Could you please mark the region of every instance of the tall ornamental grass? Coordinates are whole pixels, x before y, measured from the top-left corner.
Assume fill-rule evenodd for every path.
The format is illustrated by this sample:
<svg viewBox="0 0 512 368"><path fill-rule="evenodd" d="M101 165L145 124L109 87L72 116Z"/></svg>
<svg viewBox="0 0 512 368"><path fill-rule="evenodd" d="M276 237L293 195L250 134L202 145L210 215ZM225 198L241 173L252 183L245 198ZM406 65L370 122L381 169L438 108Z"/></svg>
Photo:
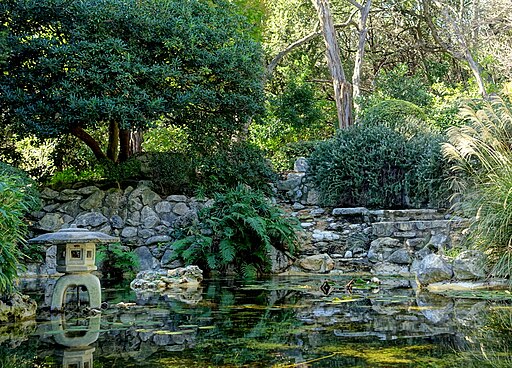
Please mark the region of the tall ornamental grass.
<svg viewBox="0 0 512 368"><path fill-rule="evenodd" d="M0 163L0 297L9 295L12 293L19 263L23 255L21 248L25 240L27 226L24 220L25 214L38 206L39 200L34 187L34 183L21 172L7 165Z"/></svg>
<svg viewBox="0 0 512 368"><path fill-rule="evenodd" d="M492 276L510 278L512 267L512 111L509 104L496 96L489 100L465 107L461 113L467 124L460 127L453 127L448 130L449 143L444 144L443 150L444 156L453 163L452 187L455 191L454 207L464 215L472 217L471 230L468 239L473 246L482 250L487 254Z"/></svg>

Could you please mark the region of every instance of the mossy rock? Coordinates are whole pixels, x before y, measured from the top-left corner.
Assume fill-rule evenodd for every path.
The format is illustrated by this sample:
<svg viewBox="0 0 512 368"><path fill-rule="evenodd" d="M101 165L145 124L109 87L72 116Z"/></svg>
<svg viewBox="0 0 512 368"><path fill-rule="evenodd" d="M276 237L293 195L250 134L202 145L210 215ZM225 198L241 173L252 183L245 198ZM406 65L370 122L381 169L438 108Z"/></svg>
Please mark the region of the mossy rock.
<svg viewBox="0 0 512 368"><path fill-rule="evenodd" d="M16 293L7 298L0 300L0 322L9 322L25 320L35 317L37 308L37 304L35 301L31 300L29 296Z"/></svg>

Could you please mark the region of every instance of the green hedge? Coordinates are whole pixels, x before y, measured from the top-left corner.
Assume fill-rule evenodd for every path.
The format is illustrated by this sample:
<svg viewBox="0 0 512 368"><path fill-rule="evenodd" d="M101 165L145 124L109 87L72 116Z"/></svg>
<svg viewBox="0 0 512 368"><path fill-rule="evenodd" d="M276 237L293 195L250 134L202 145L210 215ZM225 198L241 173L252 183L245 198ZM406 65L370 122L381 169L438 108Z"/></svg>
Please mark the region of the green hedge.
<svg viewBox="0 0 512 368"><path fill-rule="evenodd" d="M311 174L316 185L320 191L322 204L337 206L363 206L374 208L437 207L444 204L447 190L445 180L447 169L440 150L443 139L440 135L429 133L417 134L409 138L386 126L374 125L357 125L344 130L340 130L334 138L320 144L310 158Z"/></svg>

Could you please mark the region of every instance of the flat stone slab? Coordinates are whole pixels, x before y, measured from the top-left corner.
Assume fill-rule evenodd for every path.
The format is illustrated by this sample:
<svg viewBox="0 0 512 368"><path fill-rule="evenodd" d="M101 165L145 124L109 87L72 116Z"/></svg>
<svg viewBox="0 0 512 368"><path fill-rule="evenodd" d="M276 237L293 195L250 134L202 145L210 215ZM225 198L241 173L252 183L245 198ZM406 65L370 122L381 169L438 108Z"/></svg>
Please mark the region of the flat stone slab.
<svg viewBox="0 0 512 368"><path fill-rule="evenodd" d="M487 281L461 282L439 282L430 284L427 286L427 290L434 293L440 293L448 291L465 291L488 290L505 290L510 288L510 284L508 280L502 279L495 279Z"/></svg>

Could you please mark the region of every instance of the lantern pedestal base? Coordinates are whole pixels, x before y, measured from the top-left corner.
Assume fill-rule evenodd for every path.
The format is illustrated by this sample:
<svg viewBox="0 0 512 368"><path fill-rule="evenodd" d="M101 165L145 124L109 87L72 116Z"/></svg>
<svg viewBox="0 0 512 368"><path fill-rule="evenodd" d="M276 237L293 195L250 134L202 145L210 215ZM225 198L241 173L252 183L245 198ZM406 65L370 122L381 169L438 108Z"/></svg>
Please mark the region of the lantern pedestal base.
<svg viewBox="0 0 512 368"><path fill-rule="evenodd" d="M101 309L101 289L100 280L95 275L88 273L81 273L77 274L73 274L65 275L59 278L56 283L54 289L51 302L51 311L62 310L65 298L66 290L70 287L84 286L87 290L89 295L89 308L94 309Z"/></svg>

